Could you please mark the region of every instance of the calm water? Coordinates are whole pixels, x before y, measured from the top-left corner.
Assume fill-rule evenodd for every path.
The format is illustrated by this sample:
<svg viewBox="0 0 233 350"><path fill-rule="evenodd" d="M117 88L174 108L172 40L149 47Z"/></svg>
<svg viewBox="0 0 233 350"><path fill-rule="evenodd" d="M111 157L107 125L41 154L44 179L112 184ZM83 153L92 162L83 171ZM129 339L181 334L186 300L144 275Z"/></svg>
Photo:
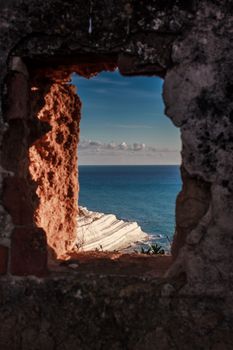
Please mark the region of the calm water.
<svg viewBox="0 0 233 350"><path fill-rule="evenodd" d="M168 241L166 235L171 239L174 233L175 217L175 203L176 197L181 188L181 182L179 168L178 166L79 166L79 173L80 191L79 204L86 207L91 210L107 213L113 213L120 218L132 221L137 221L144 231L152 235L152 238L161 235L159 242L164 245L168 246Z"/></svg>

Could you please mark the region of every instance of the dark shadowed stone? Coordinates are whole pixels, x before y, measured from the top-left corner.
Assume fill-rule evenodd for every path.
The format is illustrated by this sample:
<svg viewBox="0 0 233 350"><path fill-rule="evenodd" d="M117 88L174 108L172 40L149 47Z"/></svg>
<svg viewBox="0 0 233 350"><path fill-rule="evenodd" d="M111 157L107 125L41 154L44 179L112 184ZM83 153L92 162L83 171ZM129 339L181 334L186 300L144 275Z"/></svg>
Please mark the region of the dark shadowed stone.
<svg viewBox="0 0 233 350"><path fill-rule="evenodd" d="M0 275L3 275L7 273L8 257L8 253L9 249L7 247L0 245Z"/></svg>
<svg viewBox="0 0 233 350"><path fill-rule="evenodd" d="M45 276L47 272L47 248L46 237L43 229L39 228L34 228L23 227L19 228L15 228L12 234L11 255L11 265L10 270L13 275L23 276L28 275L34 275L40 277Z"/></svg>
<svg viewBox="0 0 233 350"><path fill-rule="evenodd" d="M4 206L9 213L12 217L12 220L15 225L33 225L33 217L35 205L29 189L30 185L29 185L28 181L22 178L14 177L9 177L4 179L3 188L3 202Z"/></svg>
<svg viewBox="0 0 233 350"><path fill-rule="evenodd" d="M27 77L20 73L14 72L8 76L7 81L7 94L4 105L6 122L12 119L27 119L29 114L29 86Z"/></svg>
<svg viewBox="0 0 233 350"><path fill-rule="evenodd" d="M188 172L181 166L181 172L183 183L182 191L178 195L176 203L176 231L173 239L172 248L172 254L175 259L178 254L180 249L184 246L189 233L197 226L201 218L205 215L208 210L209 206L210 194L210 185L204 181L197 177L190 176Z"/></svg>

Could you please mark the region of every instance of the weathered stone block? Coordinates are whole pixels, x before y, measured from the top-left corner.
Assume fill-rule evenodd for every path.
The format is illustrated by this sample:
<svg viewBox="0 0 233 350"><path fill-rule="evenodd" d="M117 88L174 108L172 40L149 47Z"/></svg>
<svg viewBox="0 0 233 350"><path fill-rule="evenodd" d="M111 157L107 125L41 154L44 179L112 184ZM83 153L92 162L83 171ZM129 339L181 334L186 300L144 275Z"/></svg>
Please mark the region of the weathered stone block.
<svg viewBox="0 0 233 350"><path fill-rule="evenodd" d="M4 246L0 245L0 275L6 274L7 273L8 257L8 248Z"/></svg>
<svg viewBox="0 0 233 350"><path fill-rule="evenodd" d="M39 228L28 228L15 228L12 235L11 256L11 267L10 269L12 274L21 276L28 275L34 275L40 277L45 276L47 271L47 248L46 237L43 229Z"/></svg>
<svg viewBox="0 0 233 350"><path fill-rule="evenodd" d="M197 226L201 219L207 212L209 207L210 193L210 185L206 182L195 176L190 176L183 166L181 167L181 171L183 183L182 191L178 195L176 203L176 230L173 241L172 248L172 254L175 259L178 254L180 249L184 246L187 238L191 231Z"/></svg>
<svg viewBox="0 0 233 350"><path fill-rule="evenodd" d="M2 167L6 169L7 171L17 173L18 176L26 175L27 169L28 145L27 147L28 140L28 136L29 130L27 126L25 121L21 119L15 119L9 121L9 126L6 131L4 135L3 140L4 148L2 154Z"/></svg>
<svg viewBox="0 0 233 350"><path fill-rule="evenodd" d="M28 182L24 179L15 177L11 177L9 178L5 178L3 184L3 203L6 210L8 211L12 218L13 223L16 225L33 225L33 212L32 199L29 195L29 186Z"/></svg>
<svg viewBox="0 0 233 350"><path fill-rule="evenodd" d="M14 119L27 119L29 112L29 88L28 79L23 74L14 72L9 75L7 82L7 97L5 101L5 117L7 121Z"/></svg>

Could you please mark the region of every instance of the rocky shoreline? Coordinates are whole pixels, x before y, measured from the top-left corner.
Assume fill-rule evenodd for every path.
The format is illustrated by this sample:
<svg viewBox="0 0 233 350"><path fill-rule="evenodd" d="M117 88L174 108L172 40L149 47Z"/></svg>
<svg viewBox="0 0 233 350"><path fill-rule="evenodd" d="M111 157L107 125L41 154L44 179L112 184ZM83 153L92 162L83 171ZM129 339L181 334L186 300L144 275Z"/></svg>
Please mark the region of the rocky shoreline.
<svg viewBox="0 0 233 350"><path fill-rule="evenodd" d="M89 211L86 207L79 207L79 214L77 218L77 246L80 251L89 251L93 250L108 251L132 249L137 246L144 243L149 240L149 235L142 231L141 227L136 222L132 222L119 219L113 214L106 214L98 212Z"/></svg>

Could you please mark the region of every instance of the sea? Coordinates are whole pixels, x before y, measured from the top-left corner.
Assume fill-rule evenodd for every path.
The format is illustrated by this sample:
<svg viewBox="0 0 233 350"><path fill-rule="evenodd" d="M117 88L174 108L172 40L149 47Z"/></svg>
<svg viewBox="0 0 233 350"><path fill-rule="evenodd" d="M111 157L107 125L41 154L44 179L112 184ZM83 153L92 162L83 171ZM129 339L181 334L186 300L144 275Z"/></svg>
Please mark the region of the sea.
<svg viewBox="0 0 233 350"><path fill-rule="evenodd" d="M114 214L121 219L131 221L135 221L141 226L142 230L150 235L150 243L157 243L168 251L174 234L175 226L175 203L177 195L181 189L181 179L179 166L173 165L150 165L146 166L142 165L132 166L119 165L111 166L81 166L79 168L79 182L80 186L79 201L79 205L87 207L89 210Z"/></svg>

